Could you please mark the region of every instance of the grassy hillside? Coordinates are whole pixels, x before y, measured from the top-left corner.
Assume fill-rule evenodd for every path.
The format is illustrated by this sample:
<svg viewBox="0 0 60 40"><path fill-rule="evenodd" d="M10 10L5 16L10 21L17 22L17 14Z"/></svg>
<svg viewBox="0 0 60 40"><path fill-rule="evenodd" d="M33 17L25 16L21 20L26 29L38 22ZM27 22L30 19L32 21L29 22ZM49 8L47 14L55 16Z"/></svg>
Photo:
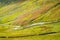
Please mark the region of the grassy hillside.
<svg viewBox="0 0 60 40"><path fill-rule="evenodd" d="M60 40L60 0L0 0L0 40Z"/></svg>

